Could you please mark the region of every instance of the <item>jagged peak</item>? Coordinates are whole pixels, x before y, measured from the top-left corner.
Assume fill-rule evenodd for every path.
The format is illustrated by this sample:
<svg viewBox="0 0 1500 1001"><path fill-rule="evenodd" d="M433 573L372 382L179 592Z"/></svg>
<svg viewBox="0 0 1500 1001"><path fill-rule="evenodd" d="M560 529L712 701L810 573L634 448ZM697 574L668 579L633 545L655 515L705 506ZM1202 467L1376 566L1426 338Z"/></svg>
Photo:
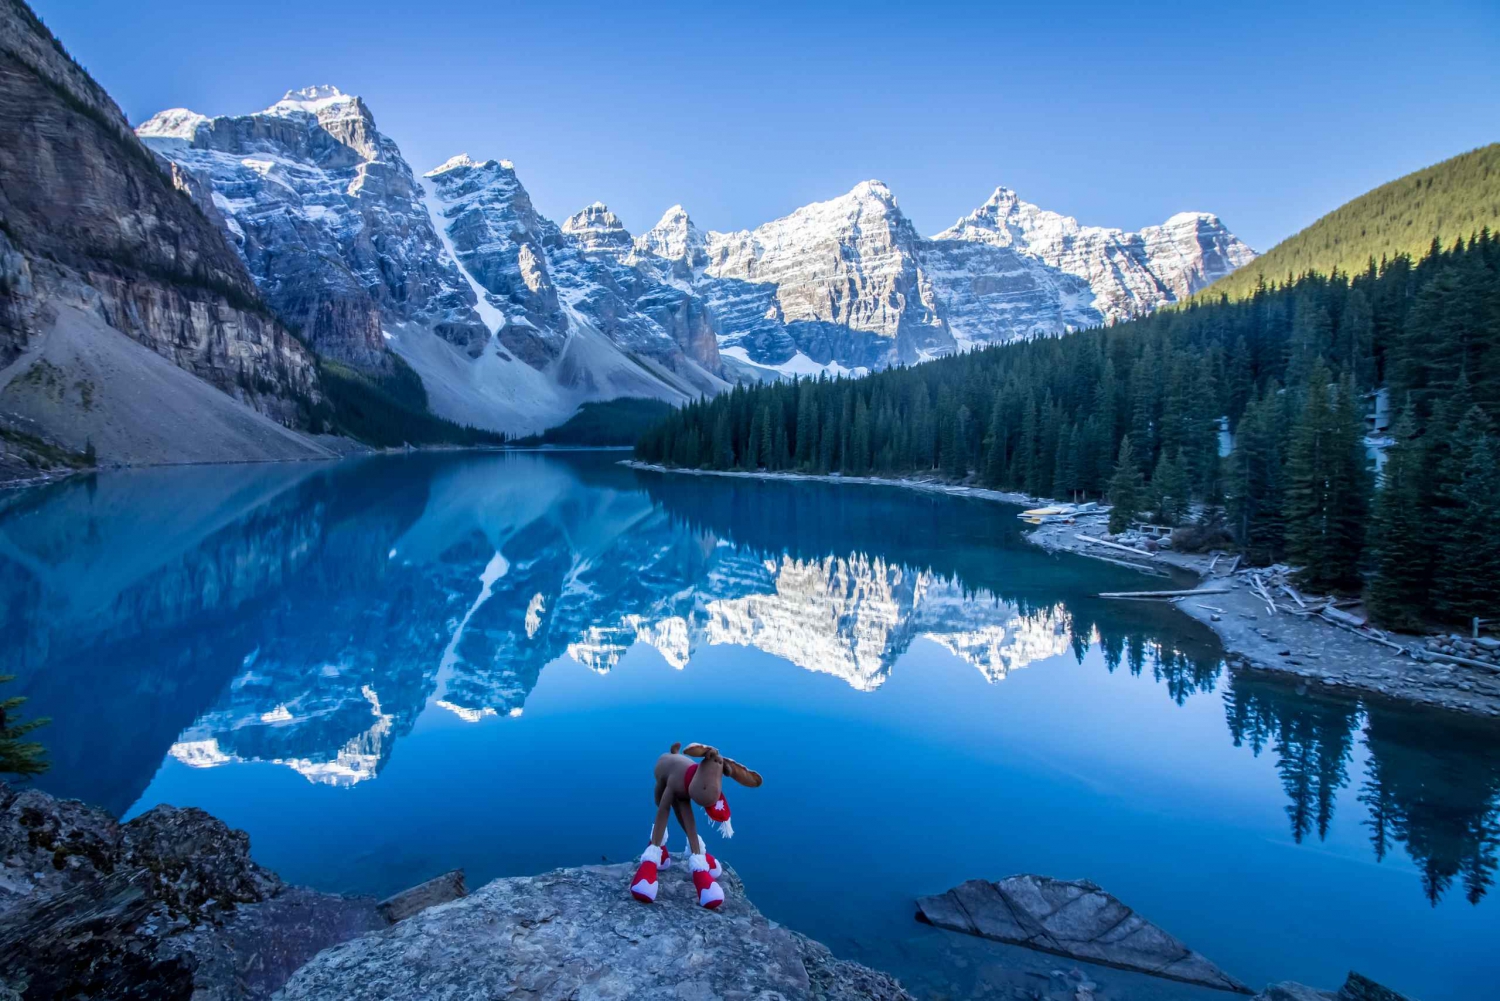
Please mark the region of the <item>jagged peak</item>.
<svg viewBox="0 0 1500 1001"><path fill-rule="evenodd" d="M1018 204L1023 201L1015 190L1003 185L998 185L984 204L988 206L1011 205Z"/></svg>
<svg viewBox="0 0 1500 1001"><path fill-rule="evenodd" d="M569 224L597 226L601 225L624 228L621 220L601 201L595 201L568 218L563 227L566 231Z"/></svg>
<svg viewBox="0 0 1500 1001"><path fill-rule="evenodd" d="M595 201L563 222L561 231L579 238L585 249L624 248L631 246L633 239L619 218L601 201Z"/></svg>
<svg viewBox="0 0 1500 1001"><path fill-rule="evenodd" d="M450 158L435 168L427 172L424 176L430 177L460 168L470 168L480 166L480 164L471 158L467 152L462 152Z"/></svg>
<svg viewBox="0 0 1500 1001"><path fill-rule="evenodd" d="M650 253L672 260L695 256L700 253L705 243L705 238L695 225L684 207L679 203L668 208L653 227L635 241L637 250L643 253Z"/></svg>
<svg viewBox="0 0 1500 1001"><path fill-rule="evenodd" d="M336 86L329 84L321 84L287 91L283 98L284 101L315 101L344 98L349 97Z"/></svg>
<svg viewBox="0 0 1500 1001"><path fill-rule="evenodd" d="M208 117L185 108L174 108L164 110L154 115L135 129L136 134L143 138L178 139L191 142L200 126L211 121Z"/></svg>
<svg viewBox="0 0 1500 1001"><path fill-rule="evenodd" d="M1172 228L1189 225L1215 227L1222 227L1222 222L1215 213L1192 211L1175 213L1163 223L1163 228Z"/></svg>
<svg viewBox="0 0 1500 1001"><path fill-rule="evenodd" d="M888 185L877 179L870 179L861 182L853 187L848 195L861 200L872 199L891 205L895 204L895 197Z"/></svg>
<svg viewBox="0 0 1500 1001"><path fill-rule="evenodd" d="M1058 228L1068 231L1075 231L1081 228L1076 219L1040 207L1021 198L1015 190L1000 184L979 207L958 219L952 226L931 238L937 240L954 239L980 241L1005 246L1026 244L1032 232L1041 227Z"/></svg>
<svg viewBox="0 0 1500 1001"><path fill-rule="evenodd" d="M697 228L685 208L679 203L672 206L665 211L653 227L648 231L648 235L657 234L665 237L669 234L675 234L684 235L697 232Z"/></svg>
<svg viewBox="0 0 1500 1001"><path fill-rule="evenodd" d="M357 105L361 102L357 96L347 94L332 84L321 84L286 91L282 99L265 110L263 114L284 114L302 112L314 115L340 105Z"/></svg>
<svg viewBox="0 0 1500 1001"><path fill-rule="evenodd" d="M476 161L465 152L457 154L435 168L425 173L424 177L434 177L461 168L481 169L491 167L497 167L504 170L513 170L514 166L511 161L503 159L499 160L489 159L482 161Z"/></svg>
<svg viewBox="0 0 1500 1001"><path fill-rule="evenodd" d="M957 220L948 230L936 235L934 239L971 239L977 237L989 240L1003 228L1016 230L1017 234L1028 233L1044 226L1059 227L1071 231L1094 233L1110 237L1121 238L1132 235L1118 228L1083 225L1074 217L1043 209L1022 199L1014 190L1002 185L996 187L990 196L979 208ZM1145 228L1143 232L1153 230L1194 228L1223 229L1222 221L1214 213L1189 211L1176 213L1159 226Z"/></svg>

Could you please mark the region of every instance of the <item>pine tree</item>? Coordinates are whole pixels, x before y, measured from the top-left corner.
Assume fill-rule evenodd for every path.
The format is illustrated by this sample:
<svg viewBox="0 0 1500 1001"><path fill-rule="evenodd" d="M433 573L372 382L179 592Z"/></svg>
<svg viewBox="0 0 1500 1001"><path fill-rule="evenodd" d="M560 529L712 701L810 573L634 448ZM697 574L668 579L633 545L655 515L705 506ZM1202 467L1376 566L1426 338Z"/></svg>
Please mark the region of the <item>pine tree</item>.
<svg viewBox="0 0 1500 1001"><path fill-rule="evenodd" d="M1031 396L1027 403L1021 425L1020 441L1014 460L1012 475L1012 481L1018 483L1023 491L1034 496L1042 492L1038 479L1039 467L1037 460L1038 438L1038 418L1035 397Z"/></svg>
<svg viewBox="0 0 1500 1001"><path fill-rule="evenodd" d="M714 425L713 445L710 463L712 468L721 470L731 468L734 464L734 459L730 434L730 414L726 411L721 411Z"/></svg>
<svg viewBox="0 0 1500 1001"><path fill-rule="evenodd" d="M1341 349L1358 388L1362 392L1374 389L1377 384L1373 315L1368 299L1362 290L1356 287L1350 291L1339 326Z"/></svg>
<svg viewBox="0 0 1500 1001"><path fill-rule="evenodd" d="M1381 486L1376 495L1371 533L1375 570L1368 597L1372 614L1383 624L1396 629L1419 629L1428 613L1432 566L1428 532L1430 513L1423 484L1423 442L1417 435L1412 407L1405 406L1393 429L1395 442L1387 450Z"/></svg>
<svg viewBox="0 0 1500 1001"><path fill-rule="evenodd" d="M776 424L768 403L760 408L761 443L758 452L761 466L768 470L775 470L775 452Z"/></svg>
<svg viewBox="0 0 1500 1001"><path fill-rule="evenodd" d="M985 441L986 456L983 474L983 481L988 487L1000 487L1005 479L1006 453L1006 433L1001 396L997 392L992 408L989 426Z"/></svg>
<svg viewBox="0 0 1500 1001"><path fill-rule="evenodd" d="M1264 564L1276 561L1283 553L1285 538L1283 507L1284 479L1281 408L1274 384L1261 399L1251 401L1238 426L1234 450L1228 458L1228 492L1227 503L1230 527L1250 563Z"/></svg>
<svg viewBox="0 0 1500 1001"><path fill-rule="evenodd" d="M1188 478L1178 455L1174 453L1170 457L1164 452L1157 464L1151 483L1151 495L1155 512L1154 516L1161 524L1172 526L1179 524L1188 511Z"/></svg>
<svg viewBox="0 0 1500 1001"><path fill-rule="evenodd" d="M1132 449L1130 436L1126 435L1122 440L1117 462L1109 487L1109 500L1112 507L1109 518L1109 531L1114 534L1124 531L1137 519L1145 499L1145 489L1142 475Z"/></svg>
<svg viewBox="0 0 1500 1001"><path fill-rule="evenodd" d="M49 763L42 758L44 750L41 744L22 739L38 728L50 722L46 717L27 721L16 720L16 710L26 702L25 697L11 697L0 701L0 773L27 776L41 774L48 769ZM0 685L14 680L14 676L0 676Z"/></svg>
<svg viewBox="0 0 1500 1001"><path fill-rule="evenodd" d="M742 464L745 469L755 471L760 468L761 460L761 443L763 435L763 409L758 409L754 413L746 440L746 445L742 459Z"/></svg>
<svg viewBox="0 0 1500 1001"><path fill-rule="evenodd" d="M1301 580L1309 587L1321 589L1350 587L1356 583L1363 536L1365 485L1363 479L1364 459L1361 440L1362 421L1353 398L1352 382L1346 379L1337 389L1330 389L1328 370L1318 361L1310 372L1300 415L1292 429L1288 451L1286 505L1288 556L1302 567Z"/></svg>
<svg viewBox="0 0 1500 1001"><path fill-rule="evenodd" d="M1441 571L1434 582L1433 597L1437 610L1448 618L1463 621L1472 616L1491 616L1500 605L1500 523L1500 442L1495 438L1493 424L1478 405L1471 407L1454 432L1448 462L1452 468L1443 485L1444 498L1450 506L1441 544Z"/></svg>
<svg viewBox="0 0 1500 1001"><path fill-rule="evenodd" d="M1077 489L1078 469L1079 435L1076 425L1071 425L1065 434L1060 432L1054 464L1054 476L1052 496L1058 499L1065 499L1071 497Z"/></svg>

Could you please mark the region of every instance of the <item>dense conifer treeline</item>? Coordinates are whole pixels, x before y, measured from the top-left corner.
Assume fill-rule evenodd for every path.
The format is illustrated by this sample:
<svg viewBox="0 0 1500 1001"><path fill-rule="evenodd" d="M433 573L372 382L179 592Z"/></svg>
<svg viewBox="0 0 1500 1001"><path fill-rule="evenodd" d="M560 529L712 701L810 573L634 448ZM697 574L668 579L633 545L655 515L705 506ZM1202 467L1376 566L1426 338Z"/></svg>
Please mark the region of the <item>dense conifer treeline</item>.
<svg viewBox="0 0 1500 1001"><path fill-rule="evenodd" d="M1493 614L1500 592L1500 310L1500 240L1485 231L1446 250L1435 245L1420 263L1402 255L1352 276L1309 274L1284 286L1260 286L1250 299L1194 304L1111 327L1008 345L858 378L802 380L735 389L677 410L639 439L635 454L644 461L689 468L938 477L1055 498L1110 496L1122 521L1138 515L1174 522L1193 499L1225 513L1227 528L1253 561L1288 560L1304 567L1309 587L1355 589L1368 578L1375 610L1388 622ZM1399 417L1390 454L1390 491L1376 491L1365 444L1366 414L1375 388L1384 386ZM1236 446L1221 459L1221 422Z"/></svg>

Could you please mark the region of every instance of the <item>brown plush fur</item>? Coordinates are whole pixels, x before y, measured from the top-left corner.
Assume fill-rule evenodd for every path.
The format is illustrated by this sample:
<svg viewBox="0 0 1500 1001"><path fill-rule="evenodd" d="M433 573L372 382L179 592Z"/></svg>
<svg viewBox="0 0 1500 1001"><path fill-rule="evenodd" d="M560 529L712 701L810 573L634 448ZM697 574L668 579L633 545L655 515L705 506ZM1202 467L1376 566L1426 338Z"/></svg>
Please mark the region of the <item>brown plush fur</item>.
<svg viewBox="0 0 1500 1001"><path fill-rule="evenodd" d="M758 773L729 758L723 757L716 748L695 742L684 747L674 743L669 751L659 758L655 767L655 800L657 812L651 838L651 845L664 846L669 816L674 813L687 836L689 844L697 854L705 850L698 836L692 807L694 803L706 808L715 803L721 795L723 778L726 774L740 784L750 788L759 787L763 780ZM685 796L683 792L685 776L695 757L702 759Z"/></svg>

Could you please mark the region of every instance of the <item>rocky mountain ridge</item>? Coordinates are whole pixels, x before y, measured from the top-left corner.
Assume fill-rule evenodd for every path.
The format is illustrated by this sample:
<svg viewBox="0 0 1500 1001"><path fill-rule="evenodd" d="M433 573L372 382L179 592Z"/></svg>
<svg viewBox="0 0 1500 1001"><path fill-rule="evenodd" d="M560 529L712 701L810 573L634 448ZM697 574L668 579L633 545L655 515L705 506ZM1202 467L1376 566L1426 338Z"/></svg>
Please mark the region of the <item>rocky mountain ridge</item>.
<svg viewBox="0 0 1500 1001"><path fill-rule="evenodd" d="M295 90L259 113L211 118L178 108L155 115L136 130L143 140L195 183L203 210L219 222L268 299L324 355L372 371L388 367L392 351L420 374L433 412L458 422L515 433L530 433L562 422L584 401L625 396L659 397L675 403L724 388L714 340L705 334L705 312L687 292L663 285L537 213L510 162L457 156L418 178L359 98L325 85Z"/></svg>
<svg viewBox="0 0 1500 1001"><path fill-rule="evenodd" d="M1085 278L1096 296L1093 305L1108 323L1133 318L1188 297L1254 259L1256 253L1226 229L1215 214L1196 212L1177 213L1160 226L1147 226L1137 233L1102 227L1080 225L1076 219L1037 207L1002 185L979 208L934 237L934 241L960 240L1011 248L1069 274Z"/></svg>
<svg viewBox="0 0 1500 1001"><path fill-rule="evenodd" d="M361 100L326 85L292 92L260 113L211 119L180 108L158 113L137 132L198 186L270 301L308 327L319 350L356 363L378 365L382 346L403 357L421 375L435 413L507 432L556 424L585 400L637 394L681 402L735 381L879 369L1009 340L1057 334L1146 312L1185 297L1254 255L1212 215L1187 213L1136 234L1087 226L1020 201L1005 188L948 232L923 239L886 185L874 180L748 231L701 231L679 204L637 238L599 201L558 224L538 213L511 162L460 154L417 179Z"/></svg>

